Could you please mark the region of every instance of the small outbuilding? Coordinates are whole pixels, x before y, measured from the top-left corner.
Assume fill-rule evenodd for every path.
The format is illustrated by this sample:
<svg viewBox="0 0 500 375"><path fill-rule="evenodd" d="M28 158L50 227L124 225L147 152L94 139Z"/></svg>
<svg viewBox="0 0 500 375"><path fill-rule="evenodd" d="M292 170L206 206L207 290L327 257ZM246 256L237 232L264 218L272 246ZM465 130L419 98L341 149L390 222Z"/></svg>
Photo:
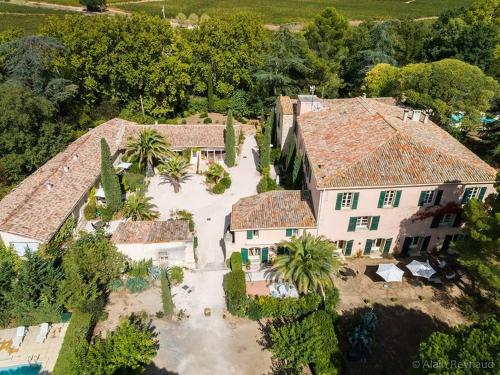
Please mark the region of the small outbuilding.
<svg viewBox="0 0 500 375"><path fill-rule="evenodd" d="M195 263L193 237L189 229L188 221L182 220L168 220L166 221L129 221L120 223L112 237L112 241L120 252L127 256L133 261L146 260L152 259L154 265L181 266L191 268L195 268Z"/></svg>

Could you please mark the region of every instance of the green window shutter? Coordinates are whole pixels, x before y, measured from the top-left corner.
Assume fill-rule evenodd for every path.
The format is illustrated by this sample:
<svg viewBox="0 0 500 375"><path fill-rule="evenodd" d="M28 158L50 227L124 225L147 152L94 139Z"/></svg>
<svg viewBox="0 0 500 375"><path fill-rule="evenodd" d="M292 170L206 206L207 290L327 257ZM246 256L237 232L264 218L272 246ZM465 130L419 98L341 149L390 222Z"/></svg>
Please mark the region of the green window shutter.
<svg viewBox="0 0 500 375"><path fill-rule="evenodd" d="M261 262L263 263L267 263L268 261L268 255L269 251L268 247L265 247L261 249Z"/></svg>
<svg viewBox="0 0 500 375"><path fill-rule="evenodd" d="M394 206L392 207L398 207L400 202L402 191L403 190L399 190L397 191L396 192L395 200L394 202Z"/></svg>
<svg viewBox="0 0 500 375"><path fill-rule="evenodd" d="M253 239L253 231L251 230L247 230L247 239Z"/></svg>
<svg viewBox="0 0 500 375"><path fill-rule="evenodd" d="M448 250L451 242L452 240L452 235L446 235L444 241L442 245L441 250L444 251Z"/></svg>
<svg viewBox="0 0 500 375"><path fill-rule="evenodd" d="M352 252L353 242L353 240L349 240L351 241L347 241L345 251L345 256L350 256Z"/></svg>
<svg viewBox="0 0 500 375"><path fill-rule="evenodd" d="M408 255L408 252L410 247L410 243L412 239L412 237L405 237L405 238L402 249L402 253L404 256Z"/></svg>
<svg viewBox="0 0 500 375"><path fill-rule="evenodd" d="M357 209L359 197L359 192L355 192L353 196L352 209Z"/></svg>
<svg viewBox="0 0 500 375"><path fill-rule="evenodd" d="M292 237L293 230L291 229L293 228L286 228L286 237Z"/></svg>
<svg viewBox="0 0 500 375"><path fill-rule="evenodd" d="M350 217L347 231L350 232L354 232L356 228L357 217Z"/></svg>
<svg viewBox="0 0 500 375"><path fill-rule="evenodd" d="M382 208L386 193L387 192L384 191L380 192L379 200L378 202L378 206L376 207L381 208Z"/></svg>
<svg viewBox="0 0 500 375"><path fill-rule="evenodd" d="M390 239L386 239L383 250L383 254L388 254L390 250L392 243L392 238L388 238Z"/></svg>
<svg viewBox="0 0 500 375"><path fill-rule="evenodd" d="M462 203L463 205L467 203L470 199L471 191L472 193L472 188L466 188L464 192L463 199L462 198Z"/></svg>
<svg viewBox="0 0 500 375"><path fill-rule="evenodd" d="M373 216L371 222L370 229L371 231L379 229L378 228L379 223L380 219L380 216Z"/></svg>
<svg viewBox="0 0 500 375"><path fill-rule="evenodd" d="M363 255L369 255L371 251L372 246L372 242L374 242L370 239L367 239L366 242L364 251Z"/></svg>
<svg viewBox="0 0 500 375"><path fill-rule="evenodd" d="M337 193L337 197L336 202L335 210L340 210L341 208L343 193Z"/></svg>
<svg viewBox="0 0 500 375"><path fill-rule="evenodd" d="M439 223L441 219L441 215L437 215L433 217L430 228L437 228L439 225Z"/></svg>
<svg viewBox="0 0 500 375"><path fill-rule="evenodd" d="M425 197L426 195L426 191L421 191L421 192L419 197L418 206L423 206L424 204Z"/></svg>
<svg viewBox="0 0 500 375"><path fill-rule="evenodd" d="M455 216L452 226L454 227L458 227L460 226L462 222L461 213L457 213Z"/></svg>
<svg viewBox="0 0 500 375"><path fill-rule="evenodd" d="M480 190L479 195L478 197L479 201L483 201L484 195L485 197L486 190L487 188L485 187L481 187Z"/></svg>
<svg viewBox="0 0 500 375"><path fill-rule="evenodd" d="M428 246L431 238L431 236L428 236L424 238L420 251L424 252L427 251Z"/></svg>
<svg viewBox="0 0 500 375"><path fill-rule="evenodd" d="M241 251L242 260L242 264L245 265L247 263L248 259L248 249L246 248L242 248Z"/></svg>
<svg viewBox="0 0 500 375"><path fill-rule="evenodd" d="M436 196L434 202L434 204L435 206L440 204L443 193L443 190L437 190L436 192Z"/></svg>

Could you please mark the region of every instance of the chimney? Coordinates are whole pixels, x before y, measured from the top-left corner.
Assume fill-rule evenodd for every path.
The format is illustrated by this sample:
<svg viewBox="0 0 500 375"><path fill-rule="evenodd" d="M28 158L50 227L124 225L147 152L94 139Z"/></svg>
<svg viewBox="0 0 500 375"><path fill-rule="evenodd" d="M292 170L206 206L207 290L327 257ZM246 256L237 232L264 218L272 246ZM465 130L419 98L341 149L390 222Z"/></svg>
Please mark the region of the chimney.
<svg viewBox="0 0 500 375"><path fill-rule="evenodd" d="M54 185L54 184L49 181L46 182L46 187L49 191L52 190L52 189Z"/></svg>
<svg viewBox="0 0 500 375"><path fill-rule="evenodd" d="M155 120L155 125L158 125L158 120Z"/></svg>
<svg viewBox="0 0 500 375"><path fill-rule="evenodd" d="M406 123L408 118L409 112L409 110L408 109L404 109L403 120L404 123Z"/></svg>
<svg viewBox="0 0 500 375"><path fill-rule="evenodd" d="M363 92L362 97L366 99L366 97L367 97L365 92Z"/></svg>
<svg viewBox="0 0 500 375"><path fill-rule="evenodd" d="M297 115L299 116L306 113L311 112L319 112L323 107L322 103L316 95L298 95L297 108Z"/></svg>
<svg viewBox="0 0 500 375"><path fill-rule="evenodd" d="M78 154L74 154L73 156L73 160L76 161L78 160Z"/></svg>
<svg viewBox="0 0 500 375"><path fill-rule="evenodd" d="M421 111L419 110L413 110L412 117L412 121L419 121L420 119Z"/></svg>
<svg viewBox="0 0 500 375"><path fill-rule="evenodd" d="M64 172L69 172L69 166L65 165L63 168Z"/></svg>
<svg viewBox="0 0 500 375"><path fill-rule="evenodd" d="M429 119L429 113L426 112L424 116L424 121L423 119L424 124L427 124Z"/></svg>

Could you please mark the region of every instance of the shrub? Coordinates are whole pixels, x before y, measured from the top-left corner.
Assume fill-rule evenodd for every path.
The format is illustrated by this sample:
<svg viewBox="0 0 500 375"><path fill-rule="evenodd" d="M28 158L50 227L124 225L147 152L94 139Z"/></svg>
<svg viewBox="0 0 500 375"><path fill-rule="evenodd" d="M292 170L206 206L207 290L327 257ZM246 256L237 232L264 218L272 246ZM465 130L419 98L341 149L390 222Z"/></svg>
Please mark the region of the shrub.
<svg viewBox="0 0 500 375"><path fill-rule="evenodd" d="M119 279L115 279L113 280L112 280L109 286L109 289L113 292L117 292L123 285L122 281Z"/></svg>
<svg viewBox="0 0 500 375"><path fill-rule="evenodd" d="M270 151L270 164L275 164L280 160L281 156L281 149L279 148L272 148Z"/></svg>
<svg viewBox="0 0 500 375"><path fill-rule="evenodd" d="M258 185L257 186L257 191L258 193L262 193L268 191L277 190L279 187L277 183L276 183L274 179L270 178L268 174L264 174L259 181Z"/></svg>
<svg viewBox="0 0 500 375"><path fill-rule="evenodd" d="M113 210L108 206L100 206L98 210L99 215L104 222L108 222L112 220L113 216Z"/></svg>
<svg viewBox="0 0 500 375"><path fill-rule="evenodd" d="M77 311L73 313L64 338L63 343L55 364L53 372L54 375L78 375L88 350L88 341L96 321L93 315L89 313L82 313Z"/></svg>
<svg viewBox="0 0 500 375"><path fill-rule="evenodd" d="M274 357L279 360L284 366L283 370L288 370L286 373L299 371L303 366L310 365L314 374L339 374L341 369L340 362L340 352L336 335L335 336L334 325L335 317L331 314L325 311L316 311L303 319L289 324L276 327L271 326L270 336L272 343L271 349Z"/></svg>
<svg viewBox="0 0 500 375"><path fill-rule="evenodd" d="M204 117L203 124L210 124L212 123L212 119L210 117L206 117L205 119Z"/></svg>
<svg viewBox="0 0 500 375"><path fill-rule="evenodd" d="M195 224L192 213L186 210L176 210L170 212L170 216L172 219L179 220L187 220L189 223L189 231L193 233L195 230Z"/></svg>
<svg viewBox="0 0 500 375"><path fill-rule="evenodd" d="M222 183L217 183L212 187L211 192L214 194L223 194L225 192L226 188Z"/></svg>
<svg viewBox="0 0 500 375"><path fill-rule="evenodd" d="M150 259L146 260L134 261L128 264L128 268L127 273L130 277L143 278L147 278L145 277L149 276L149 271L152 267L152 259Z"/></svg>
<svg viewBox="0 0 500 375"><path fill-rule="evenodd" d="M189 99L188 106L188 110L189 112L195 114L193 113L207 112L208 102L206 97L198 97L194 96Z"/></svg>
<svg viewBox="0 0 500 375"><path fill-rule="evenodd" d="M165 313L162 311L157 311L155 314L156 318L160 319L164 317Z"/></svg>
<svg viewBox="0 0 500 375"><path fill-rule="evenodd" d="M196 236L194 236L193 241L193 245L194 249L198 248L198 237Z"/></svg>
<svg viewBox="0 0 500 375"><path fill-rule="evenodd" d="M90 204L90 203L86 205L84 209L84 216L87 221L94 220L97 216L97 206L96 208L95 204Z"/></svg>
<svg viewBox="0 0 500 375"><path fill-rule="evenodd" d="M175 267L170 268L169 273L169 278L170 282L174 285L177 285L183 282L184 274L183 275L183 270L182 268L178 266L173 266Z"/></svg>
<svg viewBox="0 0 500 375"><path fill-rule="evenodd" d="M249 302L249 318L254 319L273 317L278 317L297 318L316 310L319 306L321 302L321 297L317 294L309 294L305 296L297 298L276 298L269 296L259 296L252 299ZM250 317L250 311L254 315Z"/></svg>
<svg viewBox="0 0 500 375"><path fill-rule="evenodd" d="M242 268L242 257L240 253L238 252L233 252L230 257L230 266L231 270L241 270Z"/></svg>
<svg viewBox="0 0 500 375"><path fill-rule="evenodd" d="M199 118L203 119L208 117L208 113L206 112L202 112L199 116Z"/></svg>
<svg viewBox="0 0 500 375"><path fill-rule="evenodd" d="M225 189L227 189L231 186L232 182L231 178L229 174L227 174L221 179L222 180L218 183L225 187Z"/></svg>
<svg viewBox="0 0 500 375"><path fill-rule="evenodd" d="M136 192L137 190L142 191L144 188L144 179L145 181L144 175L143 175L139 173L125 172L122 180L124 187L125 190L131 192Z"/></svg>
<svg viewBox="0 0 500 375"><path fill-rule="evenodd" d="M138 293L148 288L149 284L148 283L145 279L138 277L132 277L127 280L127 289L132 293Z"/></svg>
<svg viewBox="0 0 500 375"><path fill-rule="evenodd" d="M247 301L246 291L245 274L243 270L239 269L240 270L234 270L224 275L223 285L225 294L227 308L230 313L239 316L245 316Z"/></svg>
<svg viewBox="0 0 500 375"><path fill-rule="evenodd" d="M169 281L167 278L166 272L164 270L161 274L161 293L163 309L164 314L168 316L168 317L172 316L175 307L172 298L170 286Z"/></svg>

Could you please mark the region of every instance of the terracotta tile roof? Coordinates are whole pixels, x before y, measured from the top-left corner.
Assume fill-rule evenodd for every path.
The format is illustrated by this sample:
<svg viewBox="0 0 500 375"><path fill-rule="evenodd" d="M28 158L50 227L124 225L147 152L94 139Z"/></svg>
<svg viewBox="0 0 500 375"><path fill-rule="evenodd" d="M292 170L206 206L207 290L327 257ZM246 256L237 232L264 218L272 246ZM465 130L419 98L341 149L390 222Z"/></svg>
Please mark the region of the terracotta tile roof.
<svg viewBox="0 0 500 375"><path fill-rule="evenodd" d="M100 139L105 137L110 147L111 153L114 154L125 146L128 138L136 134L143 126L135 123L119 119L113 119L87 132L75 141L19 184L16 188L0 201L0 231L19 235L43 242L49 241L82 198L97 181L100 174ZM223 133L225 125L150 125L166 137L172 148L195 147L224 148L224 140Z"/></svg>
<svg viewBox="0 0 500 375"><path fill-rule="evenodd" d="M316 223L312 207L311 196L309 191L286 191L271 191L248 197L242 198L232 206L231 222L230 229L235 230L267 228L306 228L315 227Z"/></svg>
<svg viewBox="0 0 500 375"><path fill-rule="evenodd" d="M319 188L436 184L451 182L471 183L476 182L489 182L495 180L496 171L449 134L430 120L426 124L421 120L403 122L403 108L395 105L387 104L388 100L354 98L350 99L324 100L325 110L307 113L298 117L299 131L304 141L307 157Z"/></svg>
<svg viewBox="0 0 500 375"><path fill-rule="evenodd" d="M292 115L293 113L293 105L292 101L289 96L279 96L278 99L280 104L281 110L281 111L283 114Z"/></svg>
<svg viewBox="0 0 500 375"><path fill-rule="evenodd" d="M190 239L190 235L188 221L184 220L170 220L166 221L129 221L120 223L114 233L111 239L113 243L118 244L159 243L181 241L186 241Z"/></svg>

